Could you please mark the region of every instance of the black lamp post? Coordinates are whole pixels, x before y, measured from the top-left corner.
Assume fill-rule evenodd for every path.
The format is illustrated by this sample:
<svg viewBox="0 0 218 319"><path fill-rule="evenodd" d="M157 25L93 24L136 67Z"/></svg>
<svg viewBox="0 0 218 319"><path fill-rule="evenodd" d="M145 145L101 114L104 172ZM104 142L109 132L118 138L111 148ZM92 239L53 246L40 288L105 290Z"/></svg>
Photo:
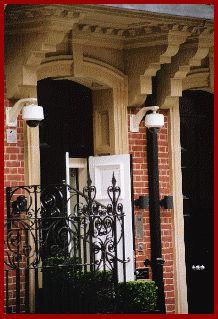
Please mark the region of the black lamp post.
<svg viewBox="0 0 218 319"><path fill-rule="evenodd" d="M151 248L151 259L150 263L152 270L152 278L155 282L158 288L157 293L158 296L157 301L157 308L162 314L166 314L165 303L164 287L163 276L163 268L164 260L162 259L161 236L160 213L159 187L158 157L158 152L157 133L152 133L147 129L147 151L148 171L149 193L149 202L150 224Z"/></svg>

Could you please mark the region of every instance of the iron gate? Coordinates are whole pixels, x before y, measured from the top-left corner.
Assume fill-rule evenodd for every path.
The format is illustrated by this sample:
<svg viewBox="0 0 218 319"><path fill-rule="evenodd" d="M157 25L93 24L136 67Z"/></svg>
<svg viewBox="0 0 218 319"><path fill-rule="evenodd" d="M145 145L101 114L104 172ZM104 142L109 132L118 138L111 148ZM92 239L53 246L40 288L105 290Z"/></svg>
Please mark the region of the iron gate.
<svg viewBox="0 0 218 319"><path fill-rule="evenodd" d="M7 208L7 218L5 222L4 258L5 268L5 313L37 313L48 310L48 297L49 293L45 288L49 281L48 272L52 269L51 273L59 279L59 286L53 286L49 289L65 289L60 287L61 281L54 269L66 269L65 274L80 276L87 278L91 276L96 281L99 274L105 279L110 273L114 286L118 286L118 263L122 263L123 281L126 281L126 269L125 264L129 260L125 258L124 235L124 214L122 204L118 203L121 190L116 185L116 180L113 174L112 185L106 190L111 203L106 206L95 200L96 190L89 176L87 183L82 192L64 183L60 185L11 187L6 188ZM83 311L76 301L78 313ZM69 294L69 288L65 293L64 301ZM74 311L71 306L70 311ZM93 311L92 306L89 311Z"/></svg>

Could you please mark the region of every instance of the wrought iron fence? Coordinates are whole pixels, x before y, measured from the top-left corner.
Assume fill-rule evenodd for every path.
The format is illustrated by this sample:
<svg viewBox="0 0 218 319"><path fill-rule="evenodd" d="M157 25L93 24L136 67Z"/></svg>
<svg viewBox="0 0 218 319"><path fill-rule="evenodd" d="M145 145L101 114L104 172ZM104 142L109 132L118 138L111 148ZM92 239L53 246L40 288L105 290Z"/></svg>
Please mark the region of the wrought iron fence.
<svg viewBox="0 0 218 319"><path fill-rule="evenodd" d="M40 312L39 293L45 285L45 270L54 266L50 260L56 260L54 265L80 275L90 273L96 276L100 272L111 271L114 285L118 285L118 262L123 264L123 270L122 277L125 282L126 278L125 264L129 261L125 259L124 234L124 214L122 204L118 203L120 192L120 188L116 186L116 180L113 174L112 185L107 190L110 203L106 206L96 201L96 190L89 176L87 185L82 192L64 183L60 185L11 187L6 188L7 206L7 217L5 221L4 259L5 267L5 299L6 313L25 313ZM72 269L72 259L74 264Z"/></svg>

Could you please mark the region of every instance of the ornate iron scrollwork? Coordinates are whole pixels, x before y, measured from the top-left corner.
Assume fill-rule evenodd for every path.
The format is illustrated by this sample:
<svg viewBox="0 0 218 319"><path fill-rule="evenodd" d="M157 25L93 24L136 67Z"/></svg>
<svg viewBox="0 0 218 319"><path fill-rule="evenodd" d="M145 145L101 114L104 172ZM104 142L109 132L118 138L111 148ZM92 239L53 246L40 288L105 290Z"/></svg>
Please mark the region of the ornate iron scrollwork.
<svg viewBox="0 0 218 319"><path fill-rule="evenodd" d="M13 201L12 204L12 214L15 216L19 215L21 212L25 212L27 209L27 198L24 196L18 196L16 201Z"/></svg>
<svg viewBox="0 0 218 319"><path fill-rule="evenodd" d="M15 269L22 268L26 269L38 267L43 264L43 260L50 256L74 256L79 258L81 266L90 270L113 270L117 261L126 262L117 254L118 244L124 245L123 234L123 220L124 216L122 204L118 203L121 191L116 185L116 180L113 173L112 186L108 187L107 192L111 202L106 206L96 201L96 189L89 176L87 183L82 192L66 184L56 185L50 185L45 187L37 186L7 188L7 203L8 217L5 224L7 235L5 239L5 264L11 268ZM81 199L71 208L71 201L75 195Z"/></svg>

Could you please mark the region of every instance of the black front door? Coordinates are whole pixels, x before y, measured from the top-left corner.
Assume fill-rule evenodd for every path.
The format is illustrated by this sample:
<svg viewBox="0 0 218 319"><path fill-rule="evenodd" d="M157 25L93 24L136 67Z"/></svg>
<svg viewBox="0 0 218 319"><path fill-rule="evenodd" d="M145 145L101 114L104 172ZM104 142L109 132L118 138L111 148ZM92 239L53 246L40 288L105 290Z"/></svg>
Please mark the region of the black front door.
<svg viewBox="0 0 218 319"><path fill-rule="evenodd" d="M182 170L183 206L185 234L186 269L188 296L188 310L190 314L208 314L213 313L214 301L214 219L214 210L213 206L214 200L213 196L214 192L213 185L214 187L214 145L213 110L214 104L213 95L209 93L201 91L184 91L180 103L181 146Z"/></svg>
<svg viewBox="0 0 218 319"><path fill-rule="evenodd" d="M81 158L85 158L93 155L93 142L92 103L91 90L77 83L67 80L53 80L49 78L44 80L39 81L37 86L38 100L39 105L43 106L45 119L41 122L40 129L40 155L41 177L41 184L59 184L66 179L66 172L65 153L68 152L70 157Z"/></svg>

